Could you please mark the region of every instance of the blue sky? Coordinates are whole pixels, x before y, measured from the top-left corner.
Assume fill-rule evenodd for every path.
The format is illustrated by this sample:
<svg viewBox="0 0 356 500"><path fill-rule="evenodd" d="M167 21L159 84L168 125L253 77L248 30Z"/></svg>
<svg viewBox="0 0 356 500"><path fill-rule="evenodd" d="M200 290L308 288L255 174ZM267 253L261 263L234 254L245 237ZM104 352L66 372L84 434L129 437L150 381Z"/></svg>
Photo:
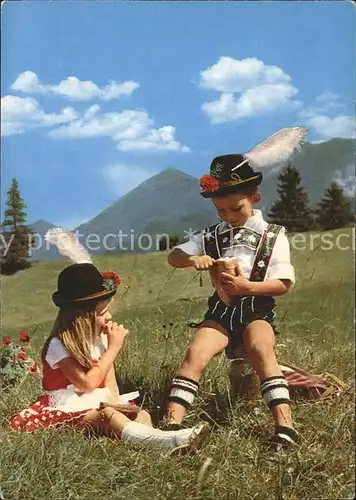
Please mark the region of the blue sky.
<svg viewBox="0 0 356 500"><path fill-rule="evenodd" d="M19 179L21 194L28 206L28 222L42 219L71 228L97 214L145 179L169 166L173 166L198 177L208 172L211 159L219 154L244 152L282 127L300 125L309 127L308 141L323 141L333 137L350 137L352 133L354 70L353 40L355 33L354 6L349 2L83 2L58 1L54 2L10 2L3 5L2 36L2 194L6 193L12 177Z"/></svg>

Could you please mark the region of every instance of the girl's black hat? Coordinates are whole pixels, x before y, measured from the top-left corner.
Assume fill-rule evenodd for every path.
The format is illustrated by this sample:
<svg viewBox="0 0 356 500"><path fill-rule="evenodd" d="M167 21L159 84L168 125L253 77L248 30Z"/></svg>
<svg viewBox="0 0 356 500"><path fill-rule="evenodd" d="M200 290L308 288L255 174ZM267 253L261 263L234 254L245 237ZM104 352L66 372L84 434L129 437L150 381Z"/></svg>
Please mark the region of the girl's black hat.
<svg viewBox="0 0 356 500"><path fill-rule="evenodd" d="M53 301L57 307L81 307L113 297L116 293L120 280L119 275L110 272L106 273L100 273L98 269L92 264L88 263L82 263L80 264L74 264L67 267L59 274L57 290L52 295Z"/></svg>

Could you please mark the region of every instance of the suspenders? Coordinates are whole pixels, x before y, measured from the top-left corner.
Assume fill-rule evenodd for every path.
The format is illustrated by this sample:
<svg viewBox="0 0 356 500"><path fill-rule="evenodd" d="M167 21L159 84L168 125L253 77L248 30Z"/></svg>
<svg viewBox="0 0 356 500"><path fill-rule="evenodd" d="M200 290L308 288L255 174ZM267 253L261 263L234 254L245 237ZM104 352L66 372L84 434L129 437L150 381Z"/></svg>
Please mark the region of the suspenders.
<svg viewBox="0 0 356 500"><path fill-rule="evenodd" d="M219 234L218 229L219 224L215 224L204 229L203 234L204 253L215 259L220 258L224 248L224 243L226 239L232 247L234 239L238 240L239 244L243 244L255 251L255 257L253 267L250 276L250 281L263 281L265 277L272 254L273 249L279 233L283 227L275 224L269 224L262 236L251 230L246 230L246 228L234 228L229 230L225 233ZM224 234L229 235L224 237Z"/></svg>
<svg viewBox="0 0 356 500"><path fill-rule="evenodd" d="M269 224L264 233L261 239L260 244L257 250L252 270L250 276L250 281L263 281L265 277L272 254L273 249L279 233L283 227L275 224Z"/></svg>

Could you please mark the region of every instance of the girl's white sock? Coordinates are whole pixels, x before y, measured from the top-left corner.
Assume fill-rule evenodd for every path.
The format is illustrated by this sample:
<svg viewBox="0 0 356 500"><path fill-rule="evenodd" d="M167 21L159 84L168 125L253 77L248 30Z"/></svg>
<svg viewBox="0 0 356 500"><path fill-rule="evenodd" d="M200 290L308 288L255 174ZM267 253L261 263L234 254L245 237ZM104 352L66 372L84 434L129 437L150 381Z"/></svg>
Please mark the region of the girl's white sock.
<svg viewBox="0 0 356 500"><path fill-rule="evenodd" d="M143 424L135 422L131 422L124 427L120 438L125 442L144 444L157 444L164 447L173 447L188 444L194 430L192 429L184 429L176 431L164 431L143 425Z"/></svg>

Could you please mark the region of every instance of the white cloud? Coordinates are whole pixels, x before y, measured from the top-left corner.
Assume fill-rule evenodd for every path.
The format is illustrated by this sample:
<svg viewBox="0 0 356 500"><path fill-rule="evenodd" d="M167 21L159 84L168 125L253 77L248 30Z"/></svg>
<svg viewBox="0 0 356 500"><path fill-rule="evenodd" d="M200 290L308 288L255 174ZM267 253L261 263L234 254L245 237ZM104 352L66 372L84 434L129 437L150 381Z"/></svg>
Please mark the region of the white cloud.
<svg viewBox="0 0 356 500"><path fill-rule="evenodd" d="M225 93L229 93L242 92L253 87L266 84L287 83L292 79L282 69L277 66L272 66L266 65L261 61L255 58L248 58L239 60L229 57L221 57L218 62L200 73L200 85L202 88L213 89Z"/></svg>
<svg viewBox="0 0 356 500"><path fill-rule="evenodd" d="M78 139L96 137L111 137L117 144L117 148L122 151L147 150L153 150L178 151L185 152L190 151L188 147L175 140L175 128L169 125L158 128L154 128L154 123L145 110L126 110L119 112L112 112L99 114L100 108L97 104L89 108L82 117L52 131L49 136L54 139Z"/></svg>
<svg viewBox="0 0 356 500"><path fill-rule="evenodd" d="M291 83L291 77L277 66L267 65L255 58L248 58L240 60L229 57L221 57L215 64L201 72L198 85L202 88L215 90L222 93L217 100L203 103L202 109L208 116L212 123L221 123L257 115L286 106L297 107L300 103L291 99L299 92Z"/></svg>
<svg viewBox="0 0 356 500"><path fill-rule="evenodd" d="M11 86L12 90L28 93L39 93L43 94L50 93L73 100L84 101L94 99L98 99L106 101L130 95L140 86L138 82L129 80L124 82L110 81L107 85L100 87L91 81L82 81L74 76L70 76L62 81L57 85L42 84L36 73L30 71L25 71L19 75L15 81Z"/></svg>
<svg viewBox="0 0 356 500"><path fill-rule="evenodd" d="M242 93L240 97L236 97L231 93L223 93L218 100L202 104L202 109L209 117L212 123L220 123L237 120L251 116L255 116L272 110L282 106L292 104L291 98L298 92L292 85L282 84L263 85L249 89Z"/></svg>
<svg viewBox="0 0 356 500"><path fill-rule="evenodd" d="M325 139L338 138L354 138L355 123L354 120L351 116L342 115L334 117L330 117L323 114L318 114L317 112L305 110L300 113L300 117L304 120L305 125L321 136Z"/></svg>
<svg viewBox="0 0 356 500"><path fill-rule="evenodd" d="M344 104L340 102L340 97L334 92L327 91L320 95L316 99L316 105L300 111L299 118L303 120L305 125L321 137L311 141L314 143L320 143L333 138L354 138L355 122L352 116L345 115L329 116L334 112L335 114L335 109L344 107Z"/></svg>
<svg viewBox="0 0 356 500"><path fill-rule="evenodd" d="M124 165L125 164L113 164L103 168L101 172L105 180L110 188L115 194L120 195L126 194L147 179L159 172L157 171L151 171L141 167Z"/></svg>
<svg viewBox="0 0 356 500"><path fill-rule="evenodd" d="M77 118L77 112L72 108L67 107L62 109L60 113L45 113L38 102L32 98L21 98L16 96L6 95L1 100L1 131L3 136L12 135L22 133L29 129L46 126L51 126L69 122Z"/></svg>
<svg viewBox="0 0 356 500"><path fill-rule="evenodd" d="M354 197L356 189L355 186L355 166L351 164L346 167L344 172L337 171L334 179L337 184L342 188L344 192L347 196Z"/></svg>
<svg viewBox="0 0 356 500"><path fill-rule="evenodd" d="M331 109L332 108L336 108L343 107L343 103L340 103L340 99L338 95L336 93L329 91L327 91L322 94L318 96L316 100L318 104L318 111L327 111Z"/></svg>
<svg viewBox="0 0 356 500"><path fill-rule="evenodd" d="M322 139L320 140L314 140L308 141L312 144L320 144L328 141L328 139Z"/></svg>
<svg viewBox="0 0 356 500"><path fill-rule="evenodd" d="M100 114L100 106L96 104L90 107L80 115L72 108L66 107L59 113L45 113L39 103L35 99L8 95L2 98L1 102L2 110L2 136L22 133L27 130L45 126L62 125L52 130L48 135L53 139L80 139L96 137L108 137L115 141L117 148L121 151L168 151L187 152L191 150L183 145L175 139L176 128L168 124L159 128L154 128L154 123L145 110L125 110L121 112L112 112Z"/></svg>

